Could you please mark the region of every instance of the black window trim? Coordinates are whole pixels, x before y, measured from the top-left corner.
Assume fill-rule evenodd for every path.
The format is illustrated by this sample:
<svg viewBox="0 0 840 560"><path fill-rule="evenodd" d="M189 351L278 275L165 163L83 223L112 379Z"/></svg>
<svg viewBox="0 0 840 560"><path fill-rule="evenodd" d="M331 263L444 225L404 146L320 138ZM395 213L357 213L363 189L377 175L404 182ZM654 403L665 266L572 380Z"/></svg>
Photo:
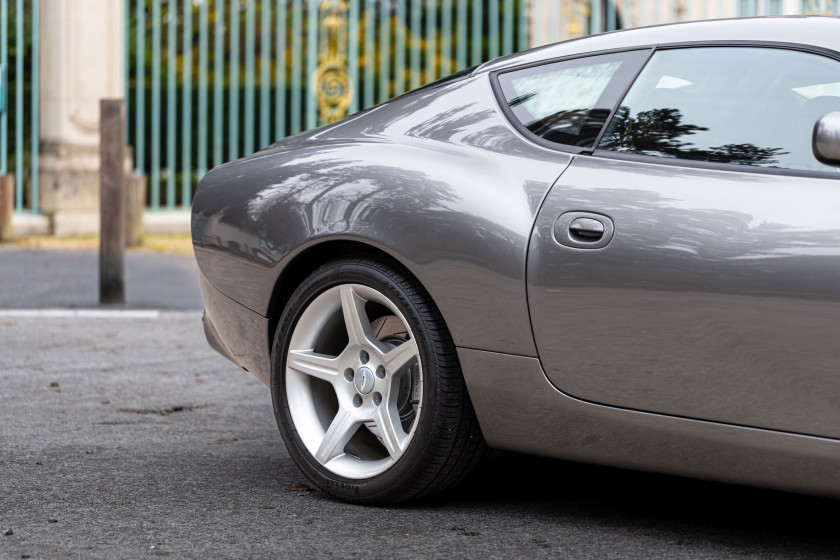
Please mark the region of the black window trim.
<svg viewBox="0 0 840 560"><path fill-rule="evenodd" d="M590 156L599 158L683 167L728 171L840 180L840 172L797 170L784 168L751 166L731 163L711 162L620 152L597 148L621 103L647 64L657 51L690 48L717 47L747 47L797 51L824 56L840 62L840 52L812 45L783 42L747 40L709 40L703 41L675 42L650 45L643 45L582 53L534 62L491 72L491 86L498 104L509 123L525 138L539 145L559 152ZM576 59L634 51L649 50L648 55L634 74L632 79L625 84L618 102L612 109L604 126L596 139L593 147L580 147L560 144L543 139L530 131L515 117L504 96L498 78L499 74Z"/></svg>

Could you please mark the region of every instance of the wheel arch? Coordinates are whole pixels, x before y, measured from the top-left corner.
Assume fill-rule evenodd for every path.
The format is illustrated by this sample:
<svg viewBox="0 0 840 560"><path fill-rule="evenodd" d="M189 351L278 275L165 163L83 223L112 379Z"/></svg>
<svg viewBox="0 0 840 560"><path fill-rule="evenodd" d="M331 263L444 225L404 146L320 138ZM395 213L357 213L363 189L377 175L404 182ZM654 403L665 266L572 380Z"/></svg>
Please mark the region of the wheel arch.
<svg viewBox="0 0 840 560"><path fill-rule="evenodd" d="M304 247L291 257L278 276L273 288L268 307L268 330L267 334L268 354L270 358L275 333L281 316L292 293L308 275L324 264L340 256L353 255L374 257L401 268L416 278L425 291L430 294L428 288L411 268L395 254L371 242L348 238L330 238L314 242Z"/></svg>

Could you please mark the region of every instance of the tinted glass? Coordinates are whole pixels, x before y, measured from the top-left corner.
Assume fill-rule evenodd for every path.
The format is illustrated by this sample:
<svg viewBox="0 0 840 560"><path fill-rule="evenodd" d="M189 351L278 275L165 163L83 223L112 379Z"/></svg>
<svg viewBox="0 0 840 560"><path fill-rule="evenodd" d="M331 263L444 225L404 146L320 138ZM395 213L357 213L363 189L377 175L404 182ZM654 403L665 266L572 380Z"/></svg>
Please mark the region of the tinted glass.
<svg viewBox="0 0 840 560"><path fill-rule="evenodd" d="M633 51L618 54L594 56L543 65L500 74L499 81L506 101L516 119L530 131L540 137L555 143L591 148L622 93L649 51Z"/></svg>
<svg viewBox="0 0 840 560"><path fill-rule="evenodd" d="M652 57L622 102L598 147L615 151L684 159L754 166L816 171L839 171L817 161L812 152L812 131L817 120L829 112L840 110L840 62L818 55L781 49L711 47L659 51Z"/></svg>

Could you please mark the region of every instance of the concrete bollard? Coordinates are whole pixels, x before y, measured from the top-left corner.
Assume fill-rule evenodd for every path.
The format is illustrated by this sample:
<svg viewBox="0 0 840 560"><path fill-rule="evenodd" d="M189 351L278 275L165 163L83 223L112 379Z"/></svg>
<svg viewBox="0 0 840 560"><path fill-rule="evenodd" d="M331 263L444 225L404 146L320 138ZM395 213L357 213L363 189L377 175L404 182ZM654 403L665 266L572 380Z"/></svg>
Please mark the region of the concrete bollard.
<svg viewBox="0 0 840 560"><path fill-rule="evenodd" d="M124 261L126 230L126 194L124 165L125 157L125 102L121 99L103 99L100 103L100 234L99 283L100 304L118 304L125 303L124 277Z"/></svg>

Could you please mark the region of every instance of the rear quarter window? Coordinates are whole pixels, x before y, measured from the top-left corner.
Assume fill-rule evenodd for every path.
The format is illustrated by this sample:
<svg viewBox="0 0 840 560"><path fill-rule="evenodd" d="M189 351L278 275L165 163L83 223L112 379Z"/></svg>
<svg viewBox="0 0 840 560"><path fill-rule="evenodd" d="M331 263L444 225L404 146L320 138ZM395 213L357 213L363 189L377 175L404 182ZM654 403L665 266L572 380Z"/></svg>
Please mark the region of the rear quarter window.
<svg viewBox="0 0 840 560"><path fill-rule="evenodd" d="M503 97L512 119L531 134L541 139L555 144L579 147L592 147L624 90L648 54L648 50L637 50L561 61L500 73L497 78Z"/></svg>

